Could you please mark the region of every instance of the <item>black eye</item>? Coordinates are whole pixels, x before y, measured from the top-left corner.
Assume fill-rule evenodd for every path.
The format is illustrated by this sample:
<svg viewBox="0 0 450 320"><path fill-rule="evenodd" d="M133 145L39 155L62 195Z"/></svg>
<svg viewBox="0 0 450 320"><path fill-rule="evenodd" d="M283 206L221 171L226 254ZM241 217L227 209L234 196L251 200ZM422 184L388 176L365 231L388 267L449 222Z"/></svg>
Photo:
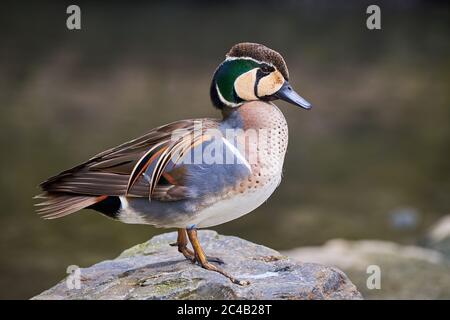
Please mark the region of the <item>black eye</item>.
<svg viewBox="0 0 450 320"><path fill-rule="evenodd" d="M262 64L260 68L262 72L267 73L273 72L274 70L274 68L273 67L266 64Z"/></svg>

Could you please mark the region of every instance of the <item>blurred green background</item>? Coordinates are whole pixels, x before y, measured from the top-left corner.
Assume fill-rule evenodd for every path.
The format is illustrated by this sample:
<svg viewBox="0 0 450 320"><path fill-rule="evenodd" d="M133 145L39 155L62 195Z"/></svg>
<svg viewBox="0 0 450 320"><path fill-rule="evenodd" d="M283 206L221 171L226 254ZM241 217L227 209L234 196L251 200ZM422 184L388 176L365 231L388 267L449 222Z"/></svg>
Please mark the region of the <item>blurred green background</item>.
<svg viewBox="0 0 450 320"><path fill-rule="evenodd" d="M179 119L219 115L209 102L209 85L213 72L231 46L240 41L260 42L283 53L289 67L292 85L316 107L309 112L278 102L288 121L290 138L283 183L267 203L245 217L215 228L219 232L238 236L279 250L308 245L319 245L331 238L392 240L405 244L414 243L433 222L449 210L450 172L450 112L449 7L442 1L376 1L382 10L382 30L372 32L366 28L366 8L372 1L248 1L211 2L177 1L168 3L78 2L82 12L82 31L69 31L65 26L67 1L30 3L2 3L0 10L0 133L1 157L0 196L2 207L0 218L0 298L29 298L64 278L67 265L87 266L118 255L122 250L164 231L149 226L127 225L113 221L87 210L56 221L42 221L34 212L32 196L38 193L38 182L103 150L145 133L153 127Z"/></svg>

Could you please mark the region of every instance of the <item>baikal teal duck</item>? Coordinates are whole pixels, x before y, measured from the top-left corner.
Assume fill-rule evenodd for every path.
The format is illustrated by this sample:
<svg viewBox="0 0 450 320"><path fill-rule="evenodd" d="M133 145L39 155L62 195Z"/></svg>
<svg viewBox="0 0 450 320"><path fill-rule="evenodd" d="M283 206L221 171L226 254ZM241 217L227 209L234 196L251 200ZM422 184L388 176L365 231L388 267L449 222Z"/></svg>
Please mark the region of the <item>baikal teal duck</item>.
<svg viewBox="0 0 450 320"><path fill-rule="evenodd" d="M305 109L310 109L311 105L294 91L289 83L289 73L283 57L277 52L263 45L254 43L239 43L232 47L214 73L210 89L212 104L223 113L221 119L194 119L178 121L155 128L143 136L100 153L86 161L54 176L41 183L42 193L35 197L41 200L36 211L46 219L60 218L86 208L95 210L109 217L126 223L145 224L163 228L178 228L178 238L175 245L186 258L208 270L219 272L236 284L245 285L248 281L236 279L217 265L223 264L223 260L205 255L197 237L197 229L215 226L232 220L251 212L265 202L281 182L283 164L288 142L288 130L285 118L273 101L280 99ZM193 250L188 248L189 241Z"/></svg>

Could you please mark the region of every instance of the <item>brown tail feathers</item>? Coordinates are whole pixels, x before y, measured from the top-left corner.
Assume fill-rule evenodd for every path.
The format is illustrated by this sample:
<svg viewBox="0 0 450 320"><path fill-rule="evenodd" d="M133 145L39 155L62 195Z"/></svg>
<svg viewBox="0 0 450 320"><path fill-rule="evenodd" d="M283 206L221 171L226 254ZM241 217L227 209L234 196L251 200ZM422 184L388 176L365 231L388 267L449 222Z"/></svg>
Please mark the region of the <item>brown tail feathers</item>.
<svg viewBox="0 0 450 320"><path fill-rule="evenodd" d="M36 199L40 199L43 201L35 205L40 208L36 210L39 215L46 219L53 219L63 217L99 202L109 197L105 195L99 196L90 196L70 194L66 193L61 193L45 192L35 197Z"/></svg>

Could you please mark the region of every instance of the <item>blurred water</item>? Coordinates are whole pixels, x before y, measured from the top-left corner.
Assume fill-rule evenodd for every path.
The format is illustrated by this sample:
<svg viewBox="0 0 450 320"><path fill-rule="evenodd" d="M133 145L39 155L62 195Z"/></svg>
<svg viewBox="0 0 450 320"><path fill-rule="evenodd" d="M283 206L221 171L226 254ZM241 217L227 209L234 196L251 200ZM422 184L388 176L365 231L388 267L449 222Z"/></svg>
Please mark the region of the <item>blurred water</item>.
<svg viewBox="0 0 450 320"><path fill-rule="evenodd" d="M241 41L261 42L281 52L287 61L293 86L316 107L306 112L280 102L289 124L289 144L283 183L269 201L250 215L216 228L220 232L234 235L278 249L320 244L331 238L341 237L350 239L377 238L413 243L431 223L449 210L449 78L448 8L441 5L426 6L421 2L391 5L382 11L382 31L368 31L365 27L365 2L343 7L322 0L316 7L307 1L279 3L268 1L257 7L254 2L211 5L206 2L196 6L192 4L121 6L117 4L82 4L82 31L73 32L66 30L64 4L30 4L26 9L9 3L0 10L0 89L1 197L3 208L0 218L1 231L0 297L29 297L43 290L63 277L67 266L73 264L83 266L114 257L124 249L163 231L151 227L120 224L88 211L55 221L43 221L34 214L32 196L39 192L36 187L40 181L105 149L145 133L153 127L179 119L218 115L209 102L208 92L211 75L231 45ZM403 207L412 208L421 214L413 228L391 228L392 210Z"/></svg>

